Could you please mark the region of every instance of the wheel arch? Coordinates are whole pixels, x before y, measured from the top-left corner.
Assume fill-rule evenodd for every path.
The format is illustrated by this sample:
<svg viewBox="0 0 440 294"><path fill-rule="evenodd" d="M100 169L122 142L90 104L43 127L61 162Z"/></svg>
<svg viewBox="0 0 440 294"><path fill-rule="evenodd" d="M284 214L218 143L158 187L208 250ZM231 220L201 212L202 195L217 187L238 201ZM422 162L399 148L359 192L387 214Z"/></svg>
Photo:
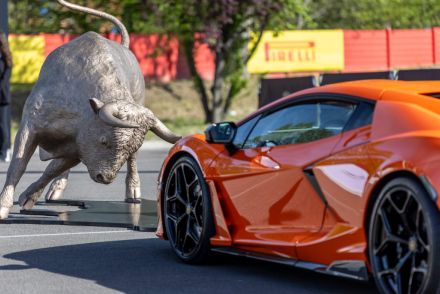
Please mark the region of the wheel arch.
<svg viewBox="0 0 440 294"><path fill-rule="evenodd" d="M368 236L369 226L371 215L375 202L381 191L385 186L387 184L394 179L398 178L403 177L411 178L417 182L424 188L428 194L429 192L426 188L425 183L421 180L419 176L410 171L406 170L398 170L390 173L381 178L378 183L374 186L370 194L364 219L364 225L366 237Z"/></svg>
<svg viewBox="0 0 440 294"><path fill-rule="evenodd" d="M162 179L166 179L167 178L172 167L175 162L177 162L177 160L185 156L188 156L194 159L198 164L198 160L190 153L182 150L174 154L173 155L168 161L162 174ZM161 185L161 191L163 187Z"/></svg>

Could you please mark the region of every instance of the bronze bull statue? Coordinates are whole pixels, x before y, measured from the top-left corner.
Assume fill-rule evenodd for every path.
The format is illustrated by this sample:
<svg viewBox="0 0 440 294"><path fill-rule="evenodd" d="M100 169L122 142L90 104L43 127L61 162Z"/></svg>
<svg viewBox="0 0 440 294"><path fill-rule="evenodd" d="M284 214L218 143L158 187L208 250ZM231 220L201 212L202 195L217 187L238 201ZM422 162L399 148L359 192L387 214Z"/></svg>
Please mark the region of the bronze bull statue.
<svg viewBox="0 0 440 294"><path fill-rule="evenodd" d="M64 1L58 0L59 3L72 9L103 17L113 22L122 33L122 44L111 41L93 32L89 32L58 48L49 55L43 65L38 80L25 104L21 124L15 140L14 149L5 184L0 196L0 219L7 218L9 211L13 204L13 195L16 186L25 171L28 162L38 145L40 147L40 160L51 160L42 176L20 195L19 202L23 209L31 209L47 185L53 180L46 199L55 199L60 197L66 184L69 169L81 162L85 164L92 179L99 183L110 184L122 166L127 161L126 194L126 201L134 201L140 197L140 186L136 163L136 154L143 142L146 133L149 129L167 142L174 143L181 138L174 134L148 109L142 106L145 93L144 79L136 59L129 49L129 37L126 29L120 21L111 15Z"/></svg>

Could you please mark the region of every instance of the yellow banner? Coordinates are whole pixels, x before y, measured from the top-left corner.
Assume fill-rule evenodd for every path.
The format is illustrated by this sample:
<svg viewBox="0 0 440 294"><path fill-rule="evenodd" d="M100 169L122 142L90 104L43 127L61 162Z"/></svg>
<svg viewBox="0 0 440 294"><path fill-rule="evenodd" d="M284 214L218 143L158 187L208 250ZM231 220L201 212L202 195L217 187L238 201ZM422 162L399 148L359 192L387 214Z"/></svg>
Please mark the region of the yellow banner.
<svg viewBox="0 0 440 294"><path fill-rule="evenodd" d="M337 70L342 70L344 67L344 43L342 30L311 30L309 31L282 31L276 35L270 31L264 33L255 53L254 54L248 64L248 71L251 73L262 73L306 71Z"/></svg>
<svg viewBox="0 0 440 294"><path fill-rule="evenodd" d="M9 35L9 43L13 58L13 68L11 80L12 83L33 83L37 81L39 74L41 68L45 58L44 54L45 44L45 40L43 36L25 36L17 35L15 36Z"/></svg>

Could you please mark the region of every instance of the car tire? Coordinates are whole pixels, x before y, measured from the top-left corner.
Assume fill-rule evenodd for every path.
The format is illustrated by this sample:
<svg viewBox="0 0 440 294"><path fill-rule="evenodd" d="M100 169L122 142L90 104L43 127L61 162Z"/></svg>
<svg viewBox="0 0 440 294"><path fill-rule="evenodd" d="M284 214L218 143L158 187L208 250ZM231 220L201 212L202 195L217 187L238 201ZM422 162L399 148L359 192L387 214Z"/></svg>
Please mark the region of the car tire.
<svg viewBox="0 0 440 294"><path fill-rule="evenodd" d="M178 159L171 168L166 180L163 197L163 206L164 224L167 237L174 252L182 261L193 264L205 262L210 256L210 238L214 233L214 227L212 218L210 194L202 172L195 160L188 156L185 156Z"/></svg>
<svg viewBox="0 0 440 294"><path fill-rule="evenodd" d="M368 241L368 250L372 272L377 286L382 293L438 293L440 283L439 279L440 273L440 220L439 211L433 200L418 181L409 177L400 177L392 180L383 187L375 201L369 224Z"/></svg>

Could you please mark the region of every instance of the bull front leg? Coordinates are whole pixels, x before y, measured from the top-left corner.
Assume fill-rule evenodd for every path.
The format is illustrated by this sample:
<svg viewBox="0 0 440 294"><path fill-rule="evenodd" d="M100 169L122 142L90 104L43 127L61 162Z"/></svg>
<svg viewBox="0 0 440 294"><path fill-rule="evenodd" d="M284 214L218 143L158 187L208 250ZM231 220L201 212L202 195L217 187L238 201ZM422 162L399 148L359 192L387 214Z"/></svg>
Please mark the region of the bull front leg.
<svg viewBox="0 0 440 294"><path fill-rule="evenodd" d="M30 210L41 195L44 189L49 182L71 168L79 163L79 159L65 158L61 158L59 159L55 159L50 162L43 174L38 180L30 185L19 197L19 203L22 208L26 210Z"/></svg>
<svg viewBox="0 0 440 294"><path fill-rule="evenodd" d="M45 197L46 201L57 200L61 199L63 196L64 190L66 189L68 181L68 178L70 170L67 170L53 180Z"/></svg>
<svg viewBox="0 0 440 294"><path fill-rule="evenodd" d="M140 203L141 194L139 174L138 173L136 160L137 152L129 156L127 162L127 166L126 187L126 191L125 202L130 203Z"/></svg>
<svg viewBox="0 0 440 294"><path fill-rule="evenodd" d="M24 173L27 165L36 148L37 144L36 135L34 131L28 123L23 123L17 133L14 145L14 149L11 161L8 170L5 184L0 195L0 219L6 219L13 204L13 196L16 186Z"/></svg>

